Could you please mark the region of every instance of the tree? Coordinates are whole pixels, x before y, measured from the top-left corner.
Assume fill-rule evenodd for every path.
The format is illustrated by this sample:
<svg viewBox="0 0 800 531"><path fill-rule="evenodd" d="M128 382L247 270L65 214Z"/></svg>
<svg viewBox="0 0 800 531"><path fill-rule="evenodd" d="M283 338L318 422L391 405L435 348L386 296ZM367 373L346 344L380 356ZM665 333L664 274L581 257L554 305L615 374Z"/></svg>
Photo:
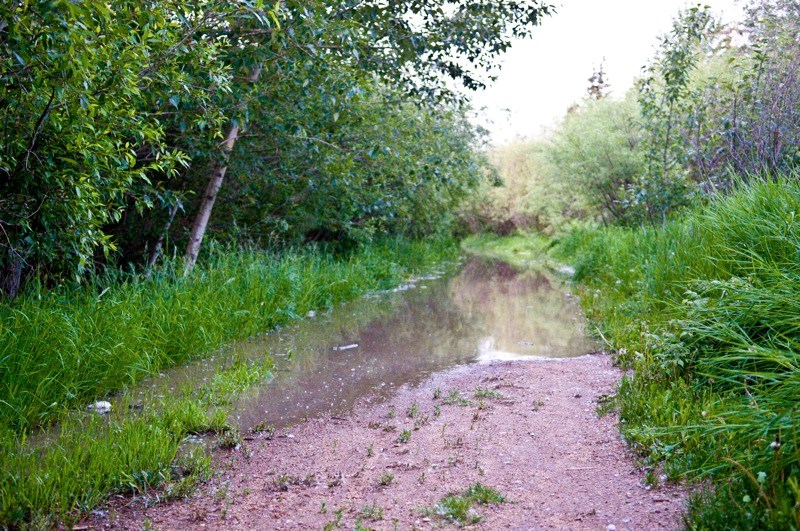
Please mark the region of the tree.
<svg viewBox="0 0 800 531"><path fill-rule="evenodd" d="M639 221L636 211L631 211L627 196L629 188L637 183L645 169L643 152L641 147L643 136L639 121L639 108L634 94L629 94L622 102L609 98L595 99L589 97L573 112L567 115L547 145L545 153L558 179L566 181L569 188L581 194L591 213L606 223L630 224Z"/></svg>
<svg viewBox="0 0 800 531"><path fill-rule="evenodd" d="M436 103L460 100L460 87L478 88L491 78L498 55L517 37L527 36L551 8L536 1L475 3L459 0L344 1L336 4L290 0L269 5L261 0L150 0L143 2L124 0L113 3L33 0L0 5L0 131L0 289L12 297L18 290L25 272L37 271L49 283L80 278L118 250L112 233L133 219L141 219L161 236L166 225L183 230L183 219L172 221L179 207L188 204L197 175L205 173L195 226L187 254L187 270L196 259L217 196L227 174L241 156L236 143L252 133L276 131L266 123L277 124L282 139L297 137L319 145L330 116L312 122L317 130L307 131L283 120L282 110L264 103L276 93L303 86L300 77L319 69L335 81L335 90L314 89L326 109L344 117L333 102L345 82L355 94L389 90L389 99L411 98L428 110L417 116L435 130ZM449 161L432 159L422 185L412 193L435 189L435 173ZM373 213L351 215L350 226L381 218ZM342 148L351 152L351 162L366 152L357 142ZM423 195L395 201L398 213ZM452 113L448 124L458 130L459 119ZM438 178L442 187L454 186L443 174ZM388 197L404 188L383 188ZM368 116L366 104L353 110ZM298 90L295 102L303 102L303 89ZM406 107L395 116L414 114ZM268 190L271 184L265 177L261 189Z"/></svg>
<svg viewBox="0 0 800 531"><path fill-rule="evenodd" d="M800 164L800 49L797 45L797 36L800 32L800 6L796 0L755 0L749 3L744 21L731 27L708 24L688 40L669 42L659 59L664 66L670 65L675 74L671 79L664 75L651 84L651 91L642 96L648 119L644 122L649 132L650 160L658 171L674 175L665 184L682 180L686 188L709 194L730 189L737 180L765 174L774 175L791 171ZM655 105L657 96L670 105Z"/></svg>
<svg viewBox="0 0 800 531"><path fill-rule="evenodd" d="M362 1L346 1L334 6L321 3L285 3L281 12L286 27L275 46L267 47L255 40L239 39L241 51L250 74L246 79L255 85L251 97L258 94L257 81L266 67L264 59L273 59L291 47L301 48L310 56L323 60L348 63L365 77L376 76L388 84L401 86L409 93L432 101L457 97L446 78L461 82L466 88L475 89L485 85L479 70L487 71L490 78L499 55L511 45L512 38L527 37L543 16L550 13L552 8L535 0L526 2L508 1L485 3L449 0L422 2L418 0L399 0L387 3L379 0ZM211 167L208 181L186 252L186 272L191 271L198 254L216 198L228 168L228 158L247 122L236 118L231 124L222 144L220 163ZM243 23L234 29L244 35L252 35L253 28ZM248 99L238 100L238 107L247 113Z"/></svg>
<svg viewBox="0 0 800 531"><path fill-rule="evenodd" d="M131 197L158 194L151 184L152 175L171 175L189 162L186 154L169 146L161 117L180 101L192 102L201 112L187 118L211 125L220 121L223 113L212 105L215 92L225 92L231 79L227 67L218 60L228 45L222 40L202 39L203 31L222 26L235 10L230 3L200 1L194 4L175 0L123 1L113 3L33 0L0 5L0 103L0 278L3 294L13 297L18 291L24 266L50 274L52 279L77 278L91 268L98 249L106 255L117 248L103 227L119 219Z"/></svg>
<svg viewBox="0 0 800 531"><path fill-rule="evenodd" d="M587 89L587 94L589 98L596 100L602 99L608 95L608 89L609 85L606 81L606 73L604 70L604 66L605 58L604 58L588 80L590 85Z"/></svg>
<svg viewBox="0 0 800 531"><path fill-rule="evenodd" d="M687 203L692 193L692 187L685 172L686 151L683 146L683 140L678 133L681 118L690 102L691 76L696 67L699 57L699 48L713 29L715 23L708 8L697 6L681 12L674 22L670 33L662 37L658 53L651 63L644 68L644 76L638 81L639 98L642 120L646 133L644 140L646 171L629 190L630 208L640 208L642 219L664 223L669 212Z"/></svg>

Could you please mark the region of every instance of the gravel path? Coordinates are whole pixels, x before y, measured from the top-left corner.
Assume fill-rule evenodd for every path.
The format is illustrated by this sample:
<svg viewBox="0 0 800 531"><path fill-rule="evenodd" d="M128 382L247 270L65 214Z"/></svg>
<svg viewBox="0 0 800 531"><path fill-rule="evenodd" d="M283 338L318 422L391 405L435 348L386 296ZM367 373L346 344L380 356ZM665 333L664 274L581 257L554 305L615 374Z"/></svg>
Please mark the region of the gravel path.
<svg viewBox="0 0 800 531"><path fill-rule="evenodd" d="M257 436L236 452L219 452L216 457L217 476L189 499L145 508L139 503L118 504L106 517L92 522L91 527L175 529L326 529L355 529L427 529L453 525L430 510L447 493L460 491L477 482L495 489L507 498L506 504L473 506L483 519L471 527L479 529L680 529L685 493L671 485L650 490L643 485L644 475L621 439L612 415L599 418L596 412L599 397L610 394L621 375L607 356L599 354L558 361L506 362L466 367L436 376L417 388L400 390L390 401L371 404L367 400L347 419L331 418L311 420L275 433L273 437Z"/></svg>

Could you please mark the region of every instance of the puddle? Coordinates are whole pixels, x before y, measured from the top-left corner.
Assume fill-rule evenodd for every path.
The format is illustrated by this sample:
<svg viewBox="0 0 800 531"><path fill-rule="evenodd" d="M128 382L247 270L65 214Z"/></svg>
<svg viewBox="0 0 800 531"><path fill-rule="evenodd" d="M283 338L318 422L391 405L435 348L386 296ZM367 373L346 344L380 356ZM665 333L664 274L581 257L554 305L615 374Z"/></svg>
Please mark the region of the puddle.
<svg viewBox="0 0 800 531"><path fill-rule="evenodd" d="M275 358L275 377L267 383L248 390L239 400L231 419L245 430L262 422L280 426L325 413L343 417L360 399L378 400L388 396L399 386L419 383L435 372L472 363L506 360L574 357L595 351L598 346L583 333L584 320L575 300L568 297L560 282L538 273L520 273L504 263L473 259L454 276L442 278L427 277L405 284L401 288L342 305L329 312L314 314L296 325L237 344L226 357L235 355L258 357L269 351ZM170 386L201 381L211 375L219 362L207 361L169 372L167 379Z"/></svg>

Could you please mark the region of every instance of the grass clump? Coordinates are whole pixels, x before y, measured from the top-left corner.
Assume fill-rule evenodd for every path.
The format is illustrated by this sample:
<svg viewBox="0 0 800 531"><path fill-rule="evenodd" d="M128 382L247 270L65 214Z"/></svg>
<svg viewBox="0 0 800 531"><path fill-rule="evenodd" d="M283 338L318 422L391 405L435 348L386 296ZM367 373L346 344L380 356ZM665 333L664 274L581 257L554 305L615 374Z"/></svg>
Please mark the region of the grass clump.
<svg viewBox="0 0 800 531"><path fill-rule="evenodd" d="M393 473L389 472L385 472L379 477L378 481L378 485L382 487L386 487L390 485L394 481L395 477Z"/></svg>
<svg viewBox="0 0 800 531"><path fill-rule="evenodd" d="M800 527L800 449L798 443L800 380L800 219L800 187L795 181L783 180L755 183L659 228L607 228L576 232L561 240L555 252L574 262L584 310L616 352L618 363L635 371L623 380L614 404L620 408L623 434L655 463L663 461L669 477L713 480L713 492L696 497L690 507L689 524L698 528L723 528L735 523L751 528L782 529Z"/></svg>
<svg viewBox="0 0 800 531"><path fill-rule="evenodd" d="M546 268L552 266L552 262L544 252L550 243L548 239L535 233L521 234L500 238L487 234L472 236L462 241L461 245L464 250L473 254L502 261L513 265L519 268Z"/></svg>
<svg viewBox="0 0 800 531"><path fill-rule="evenodd" d="M242 390L245 383L240 376L257 370L261 378L268 376L270 363L236 361L229 368L218 371L211 380L197 391L190 389L178 392L169 398L152 398L140 413L129 414L130 409L124 398L118 401L108 416L79 411L63 415L58 431L51 440L32 440L9 431L0 433L0 469L11 471L9 475L0 478L0 524L12 526L20 526L47 518L51 526L70 525L112 493L151 493L156 500L185 497L210 476L210 460L203 444L193 436L200 434L217 434L217 446L231 450L241 445L242 437L238 430L228 424L228 410L218 404L230 405L232 395Z"/></svg>
<svg viewBox="0 0 800 531"><path fill-rule="evenodd" d="M473 508L473 504L486 505L496 505L504 502L505 498L497 491L480 483L475 483L462 492L445 495L434 507L423 509L425 514L434 515L458 526L468 526L482 521L484 517L476 512Z"/></svg>
<svg viewBox="0 0 800 531"><path fill-rule="evenodd" d="M449 391L447 396L442 400L442 404L449 405L457 405L461 407L465 407L469 405L468 399L464 398L459 390L454 388Z"/></svg>
<svg viewBox="0 0 800 531"><path fill-rule="evenodd" d="M203 456L189 460L179 457L179 450L184 437L194 430L204 430L208 427L191 404L175 403L160 414L149 414L133 417L113 416L107 419L94 415L70 416L64 418L56 444L33 444L5 436L0 454L0 469L7 471L0 480L0 520L6 525L15 526L39 520L45 514L55 527L60 521L69 525L111 493L138 493L165 484L172 484L172 496L182 496L208 476L202 463Z"/></svg>
<svg viewBox="0 0 800 531"><path fill-rule="evenodd" d="M363 518L373 521L379 521L383 519L384 512L382 508L378 505L376 500L371 503L362 507L360 514Z"/></svg>
<svg viewBox="0 0 800 531"><path fill-rule="evenodd" d="M478 399L502 399L503 395L499 392L482 386L477 386L474 392L474 397Z"/></svg>

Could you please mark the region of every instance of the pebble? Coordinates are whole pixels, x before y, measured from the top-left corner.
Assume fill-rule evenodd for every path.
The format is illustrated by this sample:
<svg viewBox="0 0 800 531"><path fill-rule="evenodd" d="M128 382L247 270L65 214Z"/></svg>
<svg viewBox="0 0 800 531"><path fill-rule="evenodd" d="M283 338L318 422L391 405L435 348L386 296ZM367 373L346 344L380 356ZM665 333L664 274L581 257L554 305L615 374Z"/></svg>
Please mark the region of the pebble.
<svg viewBox="0 0 800 531"><path fill-rule="evenodd" d="M88 405L86 409L89 411L95 412L99 414L107 414L111 412L112 406L110 402L106 401L97 401L92 404Z"/></svg>

